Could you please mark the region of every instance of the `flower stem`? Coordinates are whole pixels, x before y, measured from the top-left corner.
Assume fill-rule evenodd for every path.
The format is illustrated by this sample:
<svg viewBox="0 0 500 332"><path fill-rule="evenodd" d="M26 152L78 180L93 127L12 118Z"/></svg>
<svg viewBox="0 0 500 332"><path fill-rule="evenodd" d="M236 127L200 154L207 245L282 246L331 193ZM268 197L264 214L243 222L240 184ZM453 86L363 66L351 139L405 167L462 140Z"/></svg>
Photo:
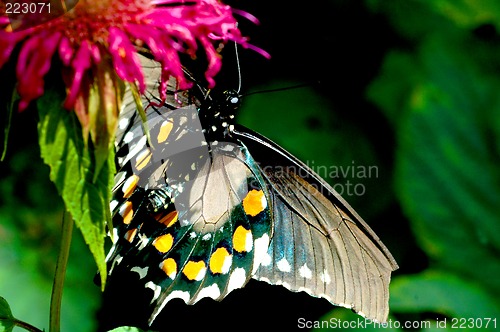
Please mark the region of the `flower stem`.
<svg viewBox="0 0 500 332"><path fill-rule="evenodd" d="M16 319L13 320L15 326L17 326L31 332L43 332L43 331L32 325L23 321Z"/></svg>
<svg viewBox="0 0 500 332"><path fill-rule="evenodd" d="M66 270L69 254L72 235L73 224L73 220L71 216L68 212L64 212L62 223L61 246L56 266L50 307L49 332L60 332L60 317L63 288Z"/></svg>

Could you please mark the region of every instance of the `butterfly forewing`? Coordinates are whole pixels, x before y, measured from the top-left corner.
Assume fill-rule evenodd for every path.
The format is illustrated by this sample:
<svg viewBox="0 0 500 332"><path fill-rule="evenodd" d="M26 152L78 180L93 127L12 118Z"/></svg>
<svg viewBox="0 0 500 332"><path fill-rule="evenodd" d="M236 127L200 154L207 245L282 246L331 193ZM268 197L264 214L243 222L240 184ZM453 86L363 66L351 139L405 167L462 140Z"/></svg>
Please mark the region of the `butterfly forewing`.
<svg viewBox="0 0 500 332"><path fill-rule="evenodd" d="M325 298L334 304L350 308L366 317L380 321L386 321L388 313L388 289L391 272L396 269L397 265L389 252L370 228L332 188L309 168L271 141L243 127L238 127L235 134L247 148L256 153L251 154L259 164L263 172L266 183L270 188L271 200L273 204L274 236L268 252L269 256L255 273L254 278L274 284L280 284L294 291L304 291L314 296Z"/></svg>
<svg viewBox="0 0 500 332"><path fill-rule="evenodd" d="M111 279L116 270L123 269L135 271L151 294L151 323L167 302L174 298L182 298L188 305L206 297L220 300L234 289L243 287L257 269L268 248L271 236L271 222L269 196L260 173L251 160L245 148L231 142L210 142L206 140L194 106L187 106L177 109L151 108L147 111L150 140L146 139L145 129L138 117L132 119L117 146L117 163L119 167L112 201L115 242L108 259Z"/></svg>

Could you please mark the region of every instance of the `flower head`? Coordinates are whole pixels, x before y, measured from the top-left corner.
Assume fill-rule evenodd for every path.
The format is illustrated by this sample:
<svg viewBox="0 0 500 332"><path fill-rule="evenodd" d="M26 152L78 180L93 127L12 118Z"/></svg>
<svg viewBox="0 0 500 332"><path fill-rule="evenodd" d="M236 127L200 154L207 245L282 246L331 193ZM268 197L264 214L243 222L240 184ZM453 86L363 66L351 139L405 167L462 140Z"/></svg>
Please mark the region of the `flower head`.
<svg viewBox="0 0 500 332"><path fill-rule="evenodd" d="M185 87L189 84L183 73L179 54L184 53L194 57L200 44L208 57L206 78L210 86L214 85L214 77L221 67L221 59L216 50L216 43L234 41L246 47L250 46L239 31L231 8L217 0L131 0L80 0L75 7L61 16L41 24L18 31L13 31L4 8L0 4L0 68L8 61L16 45L21 45L16 67L20 100L19 109L24 110L31 101L41 96L44 91L44 78L50 68L54 56L58 57L63 66L63 76L67 89L65 108L75 110L85 132L90 133L94 141L98 135L93 127L97 123L105 124L114 133L119 106L116 102L120 97L125 82L135 85L140 92L144 92L145 84L141 66L137 55L138 49L147 49L155 60L161 64L163 81L160 87L160 95L165 98L167 81L170 76L176 77L180 85ZM103 115L89 108L97 95ZM106 114L108 118L103 121L97 118Z"/></svg>

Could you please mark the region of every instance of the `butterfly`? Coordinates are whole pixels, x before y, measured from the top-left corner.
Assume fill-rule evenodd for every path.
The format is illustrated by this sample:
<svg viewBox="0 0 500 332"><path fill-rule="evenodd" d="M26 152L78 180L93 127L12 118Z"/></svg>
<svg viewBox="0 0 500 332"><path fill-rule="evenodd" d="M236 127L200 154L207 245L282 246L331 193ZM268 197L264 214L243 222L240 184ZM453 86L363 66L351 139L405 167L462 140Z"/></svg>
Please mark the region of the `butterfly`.
<svg viewBox="0 0 500 332"><path fill-rule="evenodd" d="M305 164L269 139L235 122L235 113L241 102L239 93L228 91L218 94L206 89L193 78L194 88L178 91L174 81L169 82L167 101L160 103L156 92L160 75L154 61L142 57L144 69L148 77L148 91L143 97L146 118L140 116L130 95L125 100L116 141L116 155L117 171L111 204L113 219L113 245L107 257L109 280L124 270L136 273L145 292L151 294L148 309L150 326L170 300L179 298L188 304L193 304L206 297L221 301L233 290L241 288L252 278L276 285L281 285L292 291L303 291L313 296L324 298L336 305L350 308L362 316L382 322L387 320L390 275L398 266L390 252L366 223L332 187Z"/></svg>

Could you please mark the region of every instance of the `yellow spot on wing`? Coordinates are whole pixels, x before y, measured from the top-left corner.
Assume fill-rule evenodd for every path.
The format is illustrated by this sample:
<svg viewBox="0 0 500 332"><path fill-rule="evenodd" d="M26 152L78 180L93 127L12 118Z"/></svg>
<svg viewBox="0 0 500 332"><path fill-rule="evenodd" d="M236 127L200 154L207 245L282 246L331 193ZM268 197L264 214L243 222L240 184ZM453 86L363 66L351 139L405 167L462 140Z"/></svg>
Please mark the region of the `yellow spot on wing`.
<svg viewBox="0 0 500 332"><path fill-rule="evenodd" d="M267 202L265 198L264 194L262 190L258 190L252 189L254 190L249 191L245 198L243 200L243 206L245 213L251 216L255 216L264 210L267 206Z"/></svg>
<svg viewBox="0 0 500 332"><path fill-rule="evenodd" d="M148 149L146 149L139 153L136 158L136 162L135 166L137 170L141 170L145 167L146 167L149 162L151 159L152 155L150 150Z"/></svg>
<svg viewBox="0 0 500 332"><path fill-rule="evenodd" d="M245 252L243 251L249 252L252 248L252 236L251 231L246 229L242 226L238 226L233 235L233 247L236 251L241 252Z"/></svg>
<svg viewBox="0 0 500 332"><path fill-rule="evenodd" d="M122 188L123 196L125 198L127 198L131 196L137 186L138 180L139 182L139 178L138 176L134 174L135 175L130 176L125 182Z"/></svg>
<svg viewBox="0 0 500 332"><path fill-rule="evenodd" d="M173 258L166 258L161 264L161 268L165 273L166 275L172 279L174 279L176 275L177 271L177 264Z"/></svg>
<svg viewBox="0 0 500 332"><path fill-rule="evenodd" d="M220 247L215 250L210 259L209 264L210 269L212 273L227 273L229 267L226 263L227 261L230 257L228 250L223 247Z"/></svg>
<svg viewBox="0 0 500 332"><path fill-rule="evenodd" d="M160 128L159 135L158 133L157 139L158 143L162 143L166 141L173 127L173 123L171 122L170 122L167 121L163 122Z"/></svg>
<svg viewBox="0 0 500 332"><path fill-rule="evenodd" d="M160 236L154 240L153 244L158 251L162 253L166 253L167 252L172 248L173 244L173 236L170 234L166 234Z"/></svg>
<svg viewBox="0 0 500 332"><path fill-rule="evenodd" d="M177 211L173 211L161 217L158 221L159 222L163 224L167 227L169 227L173 225L178 219L178 213Z"/></svg>
<svg viewBox="0 0 500 332"><path fill-rule="evenodd" d="M190 280L201 280L204 276L206 269L206 267L204 261L189 261L185 266L183 270L183 274Z"/></svg>
<svg viewBox="0 0 500 332"><path fill-rule="evenodd" d="M130 224L133 217L133 214L134 212L132 208L132 202L128 201L127 201L123 203L123 204L120 208L119 212L123 219L123 223L126 224Z"/></svg>

